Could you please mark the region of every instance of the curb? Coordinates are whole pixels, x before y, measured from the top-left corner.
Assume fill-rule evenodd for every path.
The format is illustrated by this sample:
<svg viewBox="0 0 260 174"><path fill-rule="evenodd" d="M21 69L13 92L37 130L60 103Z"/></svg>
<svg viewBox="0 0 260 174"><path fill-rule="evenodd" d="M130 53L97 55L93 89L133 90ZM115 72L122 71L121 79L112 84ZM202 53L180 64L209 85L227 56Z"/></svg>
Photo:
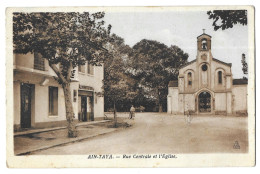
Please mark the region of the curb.
<svg viewBox="0 0 260 174"><path fill-rule="evenodd" d="M107 134L118 131L120 129L116 129L111 131L101 133L99 134L87 137L79 138L75 140L73 140L66 142L60 143L53 145L47 146L40 148L24 152L20 153L14 154L16 156L29 155L31 153L39 151L48 149L59 146L64 145L71 143L73 143L87 139L93 138L98 136Z"/></svg>
<svg viewBox="0 0 260 174"><path fill-rule="evenodd" d="M68 128L65 126L61 127L47 128L40 130L41 129L37 130L33 130L29 131L19 132L14 133L14 137L20 136L33 134L38 133L53 131L64 129ZM103 121L91 122L81 123L76 125L76 127L79 127L89 125L101 123L109 122L112 120L101 120Z"/></svg>

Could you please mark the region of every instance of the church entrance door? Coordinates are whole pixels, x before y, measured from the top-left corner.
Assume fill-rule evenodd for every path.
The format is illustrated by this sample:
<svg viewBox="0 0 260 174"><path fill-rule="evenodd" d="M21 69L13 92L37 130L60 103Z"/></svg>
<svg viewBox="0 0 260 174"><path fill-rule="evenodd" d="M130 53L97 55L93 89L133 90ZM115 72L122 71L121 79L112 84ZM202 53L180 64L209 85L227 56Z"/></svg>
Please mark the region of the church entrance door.
<svg viewBox="0 0 260 174"><path fill-rule="evenodd" d="M211 112L211 97L210 93L203 91L205 92L201 92L198 97L199 105L199 112L203 113L210 112Z"/></svg>

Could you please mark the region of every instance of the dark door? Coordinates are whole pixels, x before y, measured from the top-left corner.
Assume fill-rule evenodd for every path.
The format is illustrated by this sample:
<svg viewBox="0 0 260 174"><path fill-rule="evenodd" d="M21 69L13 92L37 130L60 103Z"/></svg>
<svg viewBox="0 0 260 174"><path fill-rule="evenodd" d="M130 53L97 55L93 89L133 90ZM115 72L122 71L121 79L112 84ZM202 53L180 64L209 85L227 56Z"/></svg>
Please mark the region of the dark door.
<svg viewBox="0 0 260 174"><path fill-rule="evenodd" d="M87 97L85 96L81 96L81 107L82 121L87 121Z"/></svg>
<svg viewBox="0 0 260 174"><path fill-rule="evenodd" d="M24 83L21 83L21 128L30 128L31 126L31 94L33 85Z"/></svg>
<svg viewBox="0 0 260 174"><path fill-rule="evenodd" d="M199 94L199 111L202 112L211 112L211 97L210 93L206 92L203 92Z"/></svg>
<svg viewBox="0 0 260 174"><path fill-rule="evenodd" d="M92 95L90 98L89 96L89 101L90 99L89 103L90 107L90 111L88 111L89 117L89 121L94 121L94 106L93 102L94 104L93 97Z"/></svg>

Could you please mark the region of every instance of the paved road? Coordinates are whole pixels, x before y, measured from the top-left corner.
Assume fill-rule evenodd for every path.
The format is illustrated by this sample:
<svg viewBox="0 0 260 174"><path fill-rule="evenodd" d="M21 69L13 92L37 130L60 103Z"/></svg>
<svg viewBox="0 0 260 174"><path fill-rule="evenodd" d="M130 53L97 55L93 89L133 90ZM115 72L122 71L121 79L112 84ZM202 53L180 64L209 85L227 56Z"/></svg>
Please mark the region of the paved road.
<svg viewBox="0 0 260 174"><path fill-rule="evenodd" d="M134 126L131 127L124 130L101 136L83 141L49 149L34 153L38 155L43 154L56 155L60 154L62 155L71 154L75 155L86 154L110 154L157 153L227 153L225 152L236 153L247 152L248 148L247 117L208 116L194 116L189 125L184 116L171 116L166 114L150 113L137 113L134 122ZM233 148L236 141L237 141L240 148Z"/></svg>

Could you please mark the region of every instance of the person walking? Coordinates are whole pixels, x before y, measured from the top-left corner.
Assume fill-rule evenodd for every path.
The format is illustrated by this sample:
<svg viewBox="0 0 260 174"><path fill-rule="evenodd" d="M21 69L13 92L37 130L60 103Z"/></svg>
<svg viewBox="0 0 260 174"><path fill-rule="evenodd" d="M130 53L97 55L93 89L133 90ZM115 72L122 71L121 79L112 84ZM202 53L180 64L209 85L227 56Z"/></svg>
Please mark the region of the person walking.
<svg viewBox="0 0 260 174"><path fill-rule="evenodd" d="M135 113L135 109L133 105L132 105L130 109L130 119L132 119L133 118Z"/></svg>

